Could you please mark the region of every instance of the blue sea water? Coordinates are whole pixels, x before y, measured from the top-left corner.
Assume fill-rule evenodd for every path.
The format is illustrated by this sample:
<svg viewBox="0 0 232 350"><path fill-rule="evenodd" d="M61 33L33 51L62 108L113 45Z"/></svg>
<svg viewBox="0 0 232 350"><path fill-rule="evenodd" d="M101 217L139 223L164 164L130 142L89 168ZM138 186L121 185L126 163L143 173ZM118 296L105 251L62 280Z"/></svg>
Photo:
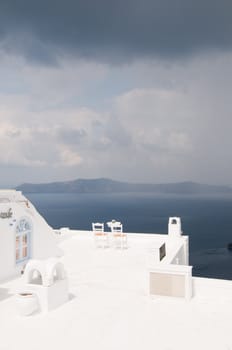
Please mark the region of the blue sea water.
<svg viewBox="0 0 232 350"><path fill-rule="evenodd" d="M184 234L189 235L190 241L190 264L193 265L193 275L198 276L232 279L232 254L227 249L227 244L232 241L232 197L213 197L201 198L197 197L159 196L154 194L140 193L121 194L31 194L27 196L45 218L50 225L55 228L66 227L77 229L91 230L91 223L96 221L105 222L114 219L123 222L124 230L128 232L153 233L167 233L168 221L168 216L180 216L182 220L182 227Z"/></svg>

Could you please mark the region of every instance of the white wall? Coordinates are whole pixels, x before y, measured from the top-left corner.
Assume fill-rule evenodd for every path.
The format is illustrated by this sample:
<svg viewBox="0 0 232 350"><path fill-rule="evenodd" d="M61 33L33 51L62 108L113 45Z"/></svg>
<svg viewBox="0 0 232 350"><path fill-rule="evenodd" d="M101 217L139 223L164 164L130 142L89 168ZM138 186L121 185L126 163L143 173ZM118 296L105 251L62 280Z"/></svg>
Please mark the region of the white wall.
<svg viewBox="0 0 232 350"><path fill-rule="evenodd" d="M173 258L171 262L171 264L183 265L187 265L187 261L185 251L183 244L177 251L175 255L174 254Z"/></svg>
<svg viewBox="0 0 232 350"><path fill-rule="evenodd" d="M13 235L11 230L4 223L2 230L1 228L0 237L0 280L6 279L12 277L16 274L15 267L15 243Z"/></svg>
<svg viewBox="0 0 232 350"><path fill-rule="evenodd" d="M35 259L44 259L48 258L52 256L60 256L62 255L62 251L58 248L57 244L58 240L56 235L53 230L36 210L32 205L33 215L33 231L31 253L31 257Z"/></svg>
<svg viewBox="0 0 232 350"><path fill-rule="evenodd" d="M168 253L165 262L167 264L187 265L188 267L189 263L189 252L188 237L186 236L182 236L178 238L175 238L169 237L167 241L167 249Z"/></svg>
<svg viewBox="0 0 232 350"><path fill-rule="evenodd" d="M221 297L224 301L226 299L230 299L232 303L232 281L226 280L214 279L206 278L194 277L192 278L193 282L193 296L196 296L201 298L210 299L217 299L217 301L221 299Z"/></svg>
<svg viewBox="0 0 232 350"><path fill-rule="evenodd" d="M176 265L164 265L158 264L156 267L149 269L149 286L150 294L154 296L163 296L178 297L182 297L187 300L191 299L192 295L192 266Z"/></svg>
<svg viewBox="0 0 232 350"><path fill-rule="evenodd" d="M16 227L19 221L23 218L29 220L32 224L32 233L30 239L30 258L45 259L54 256L58 256L62 255L62 251L57 247L57 238L53 230L36 210L33 205L29 202L20 193L16 193L9 191L9 198L13 201L8 203L4 203L0 201L0 212L6 213L10 207L13 213L12 218L4 218L0 217L0 280L11 278L20 274L26 262L25 261L17 264L15 255L16 251ZM4 191L4 196L6 197L8 193ZM0 194L0 200L3 193L2 191Z"/></svg>

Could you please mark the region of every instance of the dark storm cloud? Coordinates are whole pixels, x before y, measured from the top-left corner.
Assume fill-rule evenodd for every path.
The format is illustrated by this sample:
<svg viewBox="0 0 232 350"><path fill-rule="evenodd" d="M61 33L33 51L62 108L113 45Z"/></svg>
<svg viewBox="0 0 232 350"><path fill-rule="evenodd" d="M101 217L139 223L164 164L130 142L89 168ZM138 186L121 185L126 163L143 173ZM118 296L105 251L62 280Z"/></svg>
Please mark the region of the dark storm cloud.
<svg viewBox="0 0 232 350"><path fill-rule="evenodd" d="M31 57L36 57L40 60L48 61L62 53L76 54L80 56L110 60L121 60L141 56L175 56L213 49L230 49L232 45L232 2L224 0L98 0L42 0L38 1L26 0L17 1L9 0L2 0L0 6L0 37L3 45L7 50L14 48Z"/></svg>

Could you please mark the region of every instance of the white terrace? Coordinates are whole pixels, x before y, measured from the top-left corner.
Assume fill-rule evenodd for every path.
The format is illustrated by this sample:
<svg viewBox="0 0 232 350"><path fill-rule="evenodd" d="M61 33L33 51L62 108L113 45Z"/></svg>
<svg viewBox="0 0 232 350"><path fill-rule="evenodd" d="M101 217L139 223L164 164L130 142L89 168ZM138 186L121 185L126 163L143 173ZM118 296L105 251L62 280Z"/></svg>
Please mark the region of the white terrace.
<svg viewBox="0 0 232 350"><path fill-rule="evenodd" d="M61 230L61 234L57 236L60 248L65 252L61 259L67 272L69 281L69 301L49 312L42 312L26 317L20 317L16 312L13 294L19 285L20 278L0 284L0 350L7 350L21 349L26 350L56 349L107 350L155 350L193 350L227 350L232 349L232 282L197 278L190 279L192 267L181 265L181 259L187 260L187 238L183 236L176 239L163 235L128 234L128 249L115 249L111 243L109 248L96 248L92 232ZM152 296L154 284L160 277L163 287L159 292L164 294L170 291L170 281L171 275L178 279L173 291L182 297ZM166 256L158 263L153 261L156 252L160 252L160 248L165 242ZM161 277L167 272L167 279Z"/></svg>

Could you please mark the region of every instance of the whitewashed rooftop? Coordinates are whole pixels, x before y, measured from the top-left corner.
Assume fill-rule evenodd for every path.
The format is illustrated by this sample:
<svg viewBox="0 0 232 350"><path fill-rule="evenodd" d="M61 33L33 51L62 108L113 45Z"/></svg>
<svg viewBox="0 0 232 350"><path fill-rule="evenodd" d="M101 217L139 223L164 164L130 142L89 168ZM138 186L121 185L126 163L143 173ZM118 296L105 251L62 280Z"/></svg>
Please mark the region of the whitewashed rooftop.
<svg viewBox="0 0 232 350"><path fill-rule="evenodd" d="M162 239L166 236L128 234L128 249L95 248L91 232L79 232L75 231L59 236L60 246L64 252L63 261L69 277L70 301L58 308L48 313L40 313L25 317L20 317L16 311L13 293L20 279L13 280L0 285L0 350L13 350L72 349L91 350L95 349L104 350L143 350L179 350L194 349L227 350L232 349L232 289L230 281L195 279L196 284L201 292L188 302L183 299L158 297L151 298L148 293L147 247L155 241Z"/></svg>

